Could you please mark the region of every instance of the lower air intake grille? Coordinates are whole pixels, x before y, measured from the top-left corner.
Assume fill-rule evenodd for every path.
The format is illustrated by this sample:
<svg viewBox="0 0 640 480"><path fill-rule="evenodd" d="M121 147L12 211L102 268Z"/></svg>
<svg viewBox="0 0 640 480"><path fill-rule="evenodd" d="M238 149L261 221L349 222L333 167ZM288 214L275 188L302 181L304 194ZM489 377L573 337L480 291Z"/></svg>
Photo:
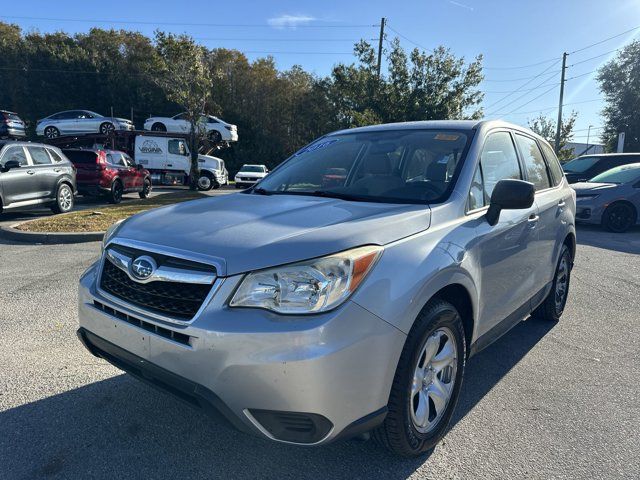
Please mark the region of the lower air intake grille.
<svg viewBox="0 0 640 480"><path fill-rule="evenodd" d="M329 420L321 415L309 413L292 412L261 410L257 410L251 409L250 413L273 437L279 440L303 444L310 444L315 443L325 438L333 426Z"/></svg>

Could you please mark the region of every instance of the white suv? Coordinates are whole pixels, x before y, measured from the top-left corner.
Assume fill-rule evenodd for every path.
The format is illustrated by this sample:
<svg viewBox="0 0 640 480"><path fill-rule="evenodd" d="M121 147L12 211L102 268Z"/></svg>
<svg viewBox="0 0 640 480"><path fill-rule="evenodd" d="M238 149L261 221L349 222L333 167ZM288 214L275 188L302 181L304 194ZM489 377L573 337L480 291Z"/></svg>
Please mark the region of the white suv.
<svg viewBox="0 0 640 480"><path fill-rule="evenodd" d="M251 186L255 184L261 180L267 175L269 171L265 165L258 165L244 164L235 176L234 180L236 188L241 188Z"/></svg>

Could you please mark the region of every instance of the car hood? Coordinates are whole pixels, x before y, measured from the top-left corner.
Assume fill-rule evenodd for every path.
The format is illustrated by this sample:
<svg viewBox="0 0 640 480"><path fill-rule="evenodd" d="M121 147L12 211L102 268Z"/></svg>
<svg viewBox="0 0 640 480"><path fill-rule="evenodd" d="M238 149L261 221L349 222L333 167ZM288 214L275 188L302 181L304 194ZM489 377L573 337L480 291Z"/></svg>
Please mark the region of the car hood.
<svg viewBox="0 0 640 480"><path fill-rule="evenodd" d="M218 276L226 276L321 256L368 244L383 245L427 229L430 223L430 208L426 205L405 205L347 201L309 196L279 195L232 194L219 197L190 201L152 210L134 216L122 224L116 237L153 244L186 254L195 254L199 257L206 257L219 266Z"/></svg>
<svg viewBox="0 0 640 480"><path fill-rule="evenodd" d="M581 182L571 185L578 195L581 193L601 193L608 190L616 188L620 185L612 183L603 183Z"/></svg>
<svg viewBox="0 0 640 480"><path fill-rule="evenodd" d="M128 119L116 117L113 117L114 120L121 122L128 123L132 123L132 121Z"/></svg>

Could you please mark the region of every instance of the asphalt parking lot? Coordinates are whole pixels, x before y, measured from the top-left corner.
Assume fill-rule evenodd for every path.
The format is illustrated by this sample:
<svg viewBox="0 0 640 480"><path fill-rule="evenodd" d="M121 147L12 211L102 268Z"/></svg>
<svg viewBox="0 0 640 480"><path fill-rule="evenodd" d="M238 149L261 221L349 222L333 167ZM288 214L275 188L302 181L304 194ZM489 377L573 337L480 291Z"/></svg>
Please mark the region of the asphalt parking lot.
<svg viewBox="0 0 640 480"><path fill-rule="evenodd" d="M76 288L78 277L99 255L99 243L69 245L32 245L0 243L0 479L67 478L159 478L385 478L637 478L640 467L640 400L640 230L618 236L587 227L579 229L579 244L568 306L559 325L530 320L520 324L502 339L469 361L461 399L448 435L429 457L416 460L396 459L371 442L348 441L313 450L274 444L233 431L167 396L136 381L85 351L76 338Z"/></svg>

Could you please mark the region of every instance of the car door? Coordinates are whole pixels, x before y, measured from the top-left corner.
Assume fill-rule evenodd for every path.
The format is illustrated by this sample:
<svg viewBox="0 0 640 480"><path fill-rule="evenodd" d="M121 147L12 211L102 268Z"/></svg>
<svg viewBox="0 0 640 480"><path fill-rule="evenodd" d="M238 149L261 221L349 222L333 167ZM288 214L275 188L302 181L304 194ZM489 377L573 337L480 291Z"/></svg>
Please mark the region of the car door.
<svg viewBox="0 0 640 480"><path fill-rule="evenodd" d="M107 161L110 168L116 170L118 178L120 179L123 185L124 190L127 191L131 189L132 180L131 175L129 169L124 160L120 152L109 152L107 155Z"/></svg>
<svg viewBox="0 0 640 480"><path fill-rule="evenodd" d="M44 146L30 145L26 147L32 164L31 169L35 171L34 179L36 183L40 198L55 198L60 168L53 165L51 158Z"/></svg>
<svg viewBox="0 0 640 480"><path fill-rule="evenodd" d="M184 112L173 117L175 128L173 131L184 133L188 133L190 130L190 125Z"/></svg>
<svg viewBox="0 0 640 480"><path fill-rule="evenodd" d="M98 128L96 124L97 120L92 113L85 111L77 111L76 114L75 124L76 126L76 131L79 133L90 133L97 132Z"/></svg>
<svg viewBox="0 0 640 480"><path fill-rule="evenodd" d="M552 281L555 270L556 258L559 246L564 239L559 237L564 234L564 230L558 228L565 209L568 208L571 194L569 189L560 188L562 178L552 175L549 163L557 160L551 149L548 146L544 156L537 140L532 137L516 132L515 138L523 163L526 179L534 184L536 192L535 199L539 217L537 228L538 236L535 249L537 253L536 292L543 290L548 283Z"/></svg>
<svg viewBox="0 0 640 480"><path fill-rule="evenodd" d="M134 162L126 153L121 153L123 161L127 168L128 186L126 184L124 188L136 190L141 188L143 179L136 167Z"/></svg>
<svg viewBox="0 0 640 480"><path fill-rule="evenodd" d="M13 160L18 161L21 166L17 168L13 168L7 171L0 172L0 186L2 190L5 207L17 203L19 204L24 202L26 204L33 203L39 199L38 187L34 169L31 168L25 148L21 145L14 145L6 148L0 158L0 167L4 170L4 166L8 161Z"/></svg>
<svg viewBox="0 0 640 480"><path fill-rule="evenodd" d="M481 300L478 315L479 320L478 334L482 335L492 330L499 331L518 321L529 312L529 301L535 288L535 274L537 258L534 250L537 233L538 212L535 204L527 209L502 211L496 224L492 226L486 221L479 222L476 227L476 242L473 248L479 264L479 296ZM483 211L489 206L491 194L497 182L503 179L523 179L523 171L511 133L507 129L489 132L484 142L475 176L475 180L469 195L469 211L474 212Z"/></svg>

